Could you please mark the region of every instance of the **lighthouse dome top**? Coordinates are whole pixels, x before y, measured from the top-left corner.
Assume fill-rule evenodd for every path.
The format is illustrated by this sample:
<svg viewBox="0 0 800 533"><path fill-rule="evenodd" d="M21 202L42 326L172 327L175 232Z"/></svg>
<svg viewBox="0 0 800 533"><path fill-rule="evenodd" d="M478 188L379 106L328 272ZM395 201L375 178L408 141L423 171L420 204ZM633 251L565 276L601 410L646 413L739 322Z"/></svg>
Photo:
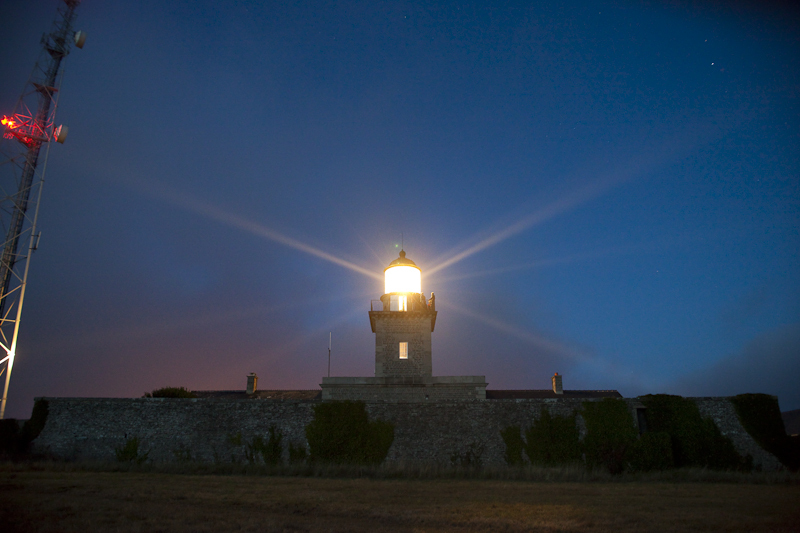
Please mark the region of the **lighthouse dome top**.
<svg viewBox="0 0 800 533"><path fill-rule="evenodd" d="M385 293L421 293L421 272L414 262L406 257L405 251L401 250L398 258L391 262L385 270Z"/></svg>
<svg viewBox="0 0 800 533"><path fill-rule="evenodd" d="M400 250L398 259L393 260L385 270L397 266L411 266L418 269L419 267L416 266L415 262L407 258L404 250Z"/></svg>

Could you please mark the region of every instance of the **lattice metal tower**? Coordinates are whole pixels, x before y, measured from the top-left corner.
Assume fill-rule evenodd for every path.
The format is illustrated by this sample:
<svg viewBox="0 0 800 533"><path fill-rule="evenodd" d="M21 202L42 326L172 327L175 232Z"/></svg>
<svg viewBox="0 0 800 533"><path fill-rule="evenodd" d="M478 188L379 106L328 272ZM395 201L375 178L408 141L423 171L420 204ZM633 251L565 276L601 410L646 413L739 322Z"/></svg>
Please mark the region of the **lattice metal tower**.
<svg viewBox="0 0 800 533"><path fill-rule="evenodd" d="M35 232L50 143L54 141L64 142L68 130L63 126L55 126L55 117L64 59L69 53L73 43L82 49L86 37L85 33L72 30L80 0L63 0L50 32L43 35L41 42L43 48L29 80L11 115L2 115L3 139L0 144L0 235L5 235L0 263L0 376L4 375L5 380L0 410L0 419L4 418L11 373L13 368L31 255L38 245L39 235ZM43 163L39 162L40 150L46 144Z"/></svg>

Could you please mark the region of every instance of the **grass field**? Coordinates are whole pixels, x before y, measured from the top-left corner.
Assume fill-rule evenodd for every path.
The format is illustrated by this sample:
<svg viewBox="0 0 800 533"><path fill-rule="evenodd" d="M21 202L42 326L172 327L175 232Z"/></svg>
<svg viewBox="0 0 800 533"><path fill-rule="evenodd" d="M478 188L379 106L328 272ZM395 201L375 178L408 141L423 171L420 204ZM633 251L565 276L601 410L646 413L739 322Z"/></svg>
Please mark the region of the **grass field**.
<svg viewBox="0 0 800 533"><path fill-rule="evenodd" d="M800 486L796 483L765 484L698 482L543 482L471 479L393 479L244 476L240 475L194 475L151 472L115 472L0 465L0 531L88 532L325 531L609 531L800 531Z"/></svg>

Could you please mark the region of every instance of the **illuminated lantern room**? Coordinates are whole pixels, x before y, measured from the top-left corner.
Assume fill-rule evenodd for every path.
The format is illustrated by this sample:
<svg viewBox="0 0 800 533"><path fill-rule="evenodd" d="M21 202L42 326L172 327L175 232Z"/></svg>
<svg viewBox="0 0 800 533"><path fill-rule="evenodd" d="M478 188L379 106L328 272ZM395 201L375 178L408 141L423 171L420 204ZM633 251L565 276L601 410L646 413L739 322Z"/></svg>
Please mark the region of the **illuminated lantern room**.
<svg viewBox="0 0 800 533"><path fill-rule="evenodd" d="M399 311L403 312L414 311L424 311L428 310L430 303L425 297L421 289L421 272L419 267L410 259L406 257L405 251L400 250L398 258L391 262L385 270L385 292L380 299L382 303L381 310L386 311Z"/></svg>
<svg viewBox="0 0 800 533"><path fill-rule="evenodd" d="M385 269L385 294L400 293L421 293L421 271L412 260L408 259L404 251L400 251L399 258L391 262L389 266Z"/></svg>

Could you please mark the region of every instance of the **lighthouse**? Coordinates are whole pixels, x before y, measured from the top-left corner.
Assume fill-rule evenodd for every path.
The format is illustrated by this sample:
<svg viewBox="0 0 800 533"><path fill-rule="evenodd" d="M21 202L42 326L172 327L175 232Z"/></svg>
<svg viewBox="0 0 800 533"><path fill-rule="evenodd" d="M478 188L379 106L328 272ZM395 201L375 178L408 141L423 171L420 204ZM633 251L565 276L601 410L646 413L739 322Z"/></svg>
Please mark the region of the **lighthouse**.
<svg viewBox="0 0 800 533"><path fill-rule="evenodd" d="M351 400L395 403L414 402L481 400L486 399L486 385L485 376L433 376L432 335L436 325L437 313L434 292L428 298L422 291L422 272L415 262L406 256L406 251L400 250L398 258L390 262L384 270L384 294L377 300L371 301L368 315L372 331L375 335L375 377L322 377L322 400Z"/></svg>
<svg viewBox="0 0 800 533"><path fill-rule="evenodd" d="M381 296L379 305L372 305L369 314L370 324L375 337L375 377L432 377L432 352L431 339L436 320L435 297L432 292L430 300L421 291L421 271L414 262L406 257L405 251L401 251L398 258L391 262L384 272L385 282L385 293Z"/></svg>

